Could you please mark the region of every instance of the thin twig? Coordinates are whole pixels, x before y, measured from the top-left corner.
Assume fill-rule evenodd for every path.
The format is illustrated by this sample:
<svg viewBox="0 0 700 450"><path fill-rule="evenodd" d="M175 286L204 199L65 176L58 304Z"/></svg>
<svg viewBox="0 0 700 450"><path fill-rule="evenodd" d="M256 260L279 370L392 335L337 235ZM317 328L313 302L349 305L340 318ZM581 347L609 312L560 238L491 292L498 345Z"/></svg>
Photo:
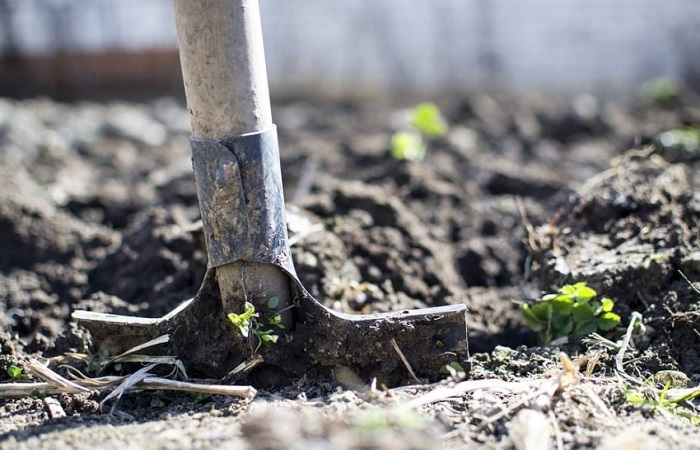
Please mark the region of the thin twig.
<svg viewBox="0 0 700 450"><path fill-rule="evenodd" d="M65 390L47 382L35 382L31 383L8 383L0 384L0 398L19 398L32 396L38 393L47 394L57 394L64 393Z"/></svg>
<svg viewBox="0 0 700 450"><path fill-rule="evenodd" d="M235 396L250 399L254 398L257 392L253 386L228 385L204 384L185 382L154 377L149 377L140 382L144 388L152 390L167 390L193 392L210 394L215 395L220 395Z"/></svg>
<svg viewBox="0 0 700 450"><path fill-rule="evenodd" d="M678 270L678 272L684 279L688 284L696 293L700 294L700 290L693 285L692 283L681 270Z"/></svg>
<svg viewBox="0 0 700 450"><path fill-rule="evenodd" d="M199 392L214 395L223 395L240 397L248 399L254 398L257 391L251 386L208 384L178 381L150 376L129 387L126 391L153 390L168 390L194 392ZM64 389L47 382L35 382L33 383L8 383L0 384L0 398L15 398L28 397L36 394L49 395L65 393ZM112 376L82 379L74 383L89 391L107 391L122 383L128 377Z"/></svg>
<svg viewBox="0 0 700 450"><path fill-rule="evenodd" d="M421 384L420 380L418 379L409 362L393 337L391 339L391 343L394 349L400 358L410 374L413 379L417 384Z"/></svg>

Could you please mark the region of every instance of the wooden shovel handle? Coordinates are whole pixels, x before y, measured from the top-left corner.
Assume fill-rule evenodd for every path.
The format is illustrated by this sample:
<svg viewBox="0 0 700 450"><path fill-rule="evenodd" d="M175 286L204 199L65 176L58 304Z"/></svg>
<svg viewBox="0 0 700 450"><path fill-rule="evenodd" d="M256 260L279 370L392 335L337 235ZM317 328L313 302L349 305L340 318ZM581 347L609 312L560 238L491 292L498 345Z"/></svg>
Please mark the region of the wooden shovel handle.
<svg viewBox="0 0 700 450"><path fill-rule="evenodd" d="M268 130L272 127L271 111L258 0L174 0L174 6L182 70L193 133L196 137L214 139ZM225 313L242 311L244 301L264 301L274 296L278 297L278 309L284 310L291 302L288 277L276 266L240 261L218 267L216 273ZM285 326L291 325L291 314L287 312L281 314Z"/></svg>
<svg viewBox="0 0 700 450"><path fill-rule="evenodd" d="M258 0L174 0L174 6L181 63L188 107L190 114L194 136L206 138L221 138L269 129L272 125L271 111Z"/></svg>

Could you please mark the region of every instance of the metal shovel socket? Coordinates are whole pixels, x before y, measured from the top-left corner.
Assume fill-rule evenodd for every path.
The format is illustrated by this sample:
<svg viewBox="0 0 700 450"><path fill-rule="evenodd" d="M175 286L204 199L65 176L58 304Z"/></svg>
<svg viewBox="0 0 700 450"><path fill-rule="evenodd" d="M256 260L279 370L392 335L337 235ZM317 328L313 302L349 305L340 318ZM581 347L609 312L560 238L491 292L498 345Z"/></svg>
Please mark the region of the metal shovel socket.
<svg viewBox="0 0 700 450"><path fill-rule="evenodd" d="M466 308L463 304L407 311L362 315L351 315L331 310L315 300L301 284L294 268L288 243L276 129L266 131L221 139L191 139L194 171L209 259L209 269L196 296L162 318L150 319L77 311L72 316L88 329L97 345L117 354L167 333L171 338L164 348L153 348L154 353L176 356L184 362L190 372L209 377L222 378L258 351L268 367L272 366L288 377L297 377L307 374L327 376L334 367L345 366L365 380L375 377L390 385L409 379L410 371L420 378L438 379L447 364L456 363L467 372L468 366ZM277 343L258 346L254 336L243 337L227 318L228 312L241 313L246 299L254 305L259 323L265 324L276 311L268 307L266 298L222 300L214 268L237 261L274 265L288 275L293 292L292 325L282 330L273 329L279 336Z"/></svg>

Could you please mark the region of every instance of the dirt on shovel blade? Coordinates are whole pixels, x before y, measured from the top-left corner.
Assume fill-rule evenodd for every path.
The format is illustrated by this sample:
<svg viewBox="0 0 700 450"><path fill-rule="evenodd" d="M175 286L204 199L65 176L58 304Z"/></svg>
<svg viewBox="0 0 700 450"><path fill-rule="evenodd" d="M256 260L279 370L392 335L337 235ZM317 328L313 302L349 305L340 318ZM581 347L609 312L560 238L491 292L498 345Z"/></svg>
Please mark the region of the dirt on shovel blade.
<svg viewBox="0 0 700 450"><path fill-rule="evenodd" d="M641 98L625 104L582 96L572 98L473 96L437 101L451 129L445 136L430 141L424 161L397 161L391 157L390 142L410 101L352 101L314 104L289 101L272 106L278 128L294 264L306 288L329 307L353 314L465 303L469 310L469 345L473 357L469 380L447 370L439 384L421 385L406 370L405 387L387 389L338 366L330 379L273 380L263 365L241 382L254 382L259 391L255 400L169 391L146 391L100 405L107 392L47 395L39 390L25 397L0 399L0 448L384 448L388 449L457 448L697 448L699 415L691 389L686 400L675 400L680 390L700 383L700 294L694 288L700 280L699 220L700 102L693 93L681 91L679 97L662 101ZM196 293L207 267L188 144L189 118L182 104L168 98L139 104L109 103L58 104L48 100L0 100L0 385L39 381L28 372L29 359L83 353L103 359L85 331L69 320L75 309L159 318ZM596 337L569 336L543 347L521 318L520 303L531 302L565 284L582 281L614 301L621 327ZM125 364L110 367L103 375L135 372L141 366ZM625 332L634 312L641 313L643 326ZM56 359L49 367L66 377L71 373ZM94 377L87 364L69 363Z"/></svg>

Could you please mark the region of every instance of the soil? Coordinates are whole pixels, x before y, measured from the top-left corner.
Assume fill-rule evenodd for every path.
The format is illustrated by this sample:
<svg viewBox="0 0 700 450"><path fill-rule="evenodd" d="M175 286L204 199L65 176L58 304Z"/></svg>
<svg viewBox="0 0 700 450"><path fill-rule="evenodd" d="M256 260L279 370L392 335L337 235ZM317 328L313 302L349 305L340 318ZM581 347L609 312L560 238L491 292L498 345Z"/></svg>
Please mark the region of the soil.
<svg viewBox="0 0 700 450"><path fill-rule="evenodd" d="M409 100L350 100L342 102L278 101L273 109L278 131L294 264L306 289L332 309L352 313L391 311L464 303L468 308L469 345L472 355L468 380L501 380L511 387L473 389L417 405L422 396L459 385L459 374L438 376L438 383L417 385L407 373L402 387L368 387L371 380L335 371L331 377L308 376L268 383L251 378L259 390L254 401L162 391L129 394L100 408L104 394L55 395L66 416L52 414L48 400L39 396L0 400L0 448L384 448L388 449L449 448L699 448L697 426L678 412L695 413L692 401L672 410L631 403L626 395L635 385L614 371L617 348L634 311L643 314L644 331L635 331L625 358L627 375L643 382L665 373L697 385L700 381L698 314L700 296L691 283L700 278L699 142L658 139L664 131L700 123L700 99L685 90L678 97L658 102L642 98L626 104L583 95L578 97L476 95L447 98L437 101L451 128L446 136L430 141L426 158L419 162L398 161L389 156L391 134L402 127ZM0 382L10 383L9 365L25 368L30 358L97 352L90 335L69 317L76 309L159 318L196 293L206 273L206 256L190 159L188 112L176 100L165 98L143 103L61 104L48 100L0 100L0 341ZM604 340L572 336L543 347L523 323L519 307L565 284L584 280L600 293L613 298L623 323ZM554 381L569 366L560 351L587 368L584 379L532 396L527 383Z"/></svg>

